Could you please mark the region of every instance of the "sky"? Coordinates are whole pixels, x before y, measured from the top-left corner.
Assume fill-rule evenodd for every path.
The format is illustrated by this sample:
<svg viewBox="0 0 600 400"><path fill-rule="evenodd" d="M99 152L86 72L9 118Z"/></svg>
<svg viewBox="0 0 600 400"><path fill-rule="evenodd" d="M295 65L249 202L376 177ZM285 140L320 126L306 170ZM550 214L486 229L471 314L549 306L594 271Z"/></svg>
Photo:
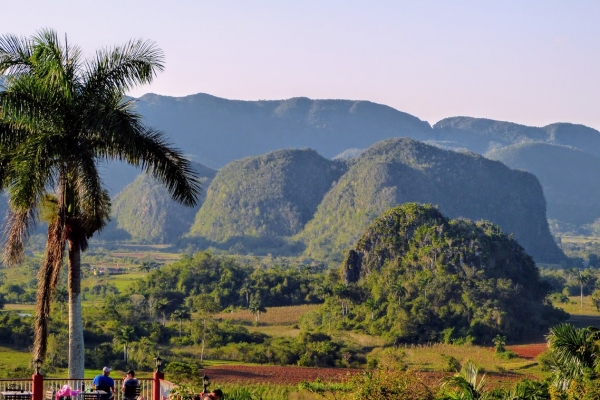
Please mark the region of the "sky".
<svg viewBox="0 0 600 400"><path fill-rule="evenodd" d="M199 93L240 100L281 99L304 96L315 99L340 99L367 100L393 107L433 124L446 117L467 116L487 118L537 126L558 122L583 124L600 130L600 1L515 1L403 0L389 1L283 0L277 1L125 0L77 0L1 1L2 19L0 34L32 35L41 28L52 28L80 46L89 57L99 48L116 46L134 38L151 39L165 52L166 68L151 84L138 88L129 94L137 97L149 92L170 96L184 96Z"/></svg>

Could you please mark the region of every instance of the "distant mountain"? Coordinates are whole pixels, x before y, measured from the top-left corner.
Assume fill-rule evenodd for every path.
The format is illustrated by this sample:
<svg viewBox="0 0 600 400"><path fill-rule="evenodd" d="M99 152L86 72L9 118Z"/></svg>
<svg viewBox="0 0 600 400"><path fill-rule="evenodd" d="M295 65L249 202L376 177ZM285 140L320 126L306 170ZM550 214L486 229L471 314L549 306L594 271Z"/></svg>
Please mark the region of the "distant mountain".
<svg viewBox="0 0 600 400"><path fill-rule="evenodd" d="M521 143L534 142L571 146L585 152L595 155L600 157L600 132L594 129L585 126L566 123L557 123L542 127L533 127L507 122L481 118L463 117L450 117L442 120L433 125L432 140L447 144L448 147L461 147L477 153L482 154L500 147Z"/></svg>
<svg viewBox="0 0 600 400"><path fill-rule="evenodd" d="M427 139L431 129L428 123L410 115L387 106L365 101L337 100L312 100L307 98L267 101L241 101L224 99L205 94L198 94L179 98L148 94L137 99L137 108L147 124L167 132L175 144L186 151L194 160L214 168L219 168L231 162L248 156L261 155L271 151L290 148L311 148L326 158L331 158L350 148L366 148L378 141L399 136L408 136L419 139Z"/></svg>
<svg viewBox="0 0 600 400"><path fill-rule="evenodd" d="M488 220L500 226L506 232L514 233L516 240L539 262L560 262L564 257L549 232L542 189L536 178L531 174L510 169L502 164L471 153L467 154L444 150L409 139L391 139L376 144L363 153L325 196L314 217L296 237L308 246L305 252L307 256L319 259L335 256L339 259L344 251L352 246L372 220L390 207L407 202L429 203L438 205L441 212L452 218L464 217L473 220Z"/></svg>
<svg viewBox="0 0 600 400"><path fill-rule="evenodd" d="M425 121L387 106L364 101L338 100L312 100L307 98L267 101L240 101L224 99L205 94L198 94L179 98L147 94L137 100L138 111L148 125L165 131L174 145L182 150L192 159L214 168L220 168L236 160L251 156L259 156L282 149L312 148L323 157L351 161L376 142L390 138L407 137L425 142L440 148L462 152L466 150L481 154L522 143L544 143L550 145L570 146L600 158L600 132L588 127L566 123L559 123L541 127L532 127L501 121L480 118L454 117L441 120L432 127ZM600 218L596 211L600 206L600 199L590 198L588 210L584 212L578 209L582 203L575 198L571 201L563 192L561 200L554 195L552 187L545 185L550 180L543 178L542 185L547 194L548 209L552 218L558 218L566 224ZM105 181L112 195L116 195L141 172L137 169L121 164L112 163L102 168ZM536 168L523 164L519 168L548 177L550 169L544 169L543 164ZM563 164L569 162L560 158L567 153L555 154L554 163ZM587 171L573 171L583 177Z"/></svg>
<svg viewBox="0 0 600 400"><path fill-rule="evenodd" d="M204 201L206 189L215 175L217 171L195 162L192 166L202 178L204 192L201 197L199 204L195 207L186 207L173 201L171 196L166 189L163 184L146 174L141 174L130 184L113 200L112 213L112 222L97 236L101 240L133 240L138 242L161 243L169 243L175 241L189 230L196 214Z"/></svg>
<svg viewBox="0 0 600 400"><path fill-rule="evenodd" d="M579 226L591 223L600 216L600 158L572 147L540 143L522 143L496 149L486 153L486 157L503 163L512 168L525 170L537 176L543 188L548 205L547 210L548 218L557 220L563 223ZM568 137L565 141L576 142L576 137Z"/></svg>
<svg viewBox="0 0 600 400"><path fill-rule="evenodd" d="M230 163L219 171L207 191L207 197L190 230L190 237L202 237L213 242L234 245L238 242L246 245L248 241L272 241L291 236L302 230L304 226L313 216L317 207L332 184L346 170L345 163L327 160L313 150L281 150L261 156L249 157Z"/></svg>
<svg viewBox="0 0 600 400"><path fill-rule="evenodd" d="M578 125L567 123L555 123L541 128L549 134L549 139L550 143L561 145L571 146L580 150L594 155L600 157L600 132L594 129L582 125Z"/></svg>

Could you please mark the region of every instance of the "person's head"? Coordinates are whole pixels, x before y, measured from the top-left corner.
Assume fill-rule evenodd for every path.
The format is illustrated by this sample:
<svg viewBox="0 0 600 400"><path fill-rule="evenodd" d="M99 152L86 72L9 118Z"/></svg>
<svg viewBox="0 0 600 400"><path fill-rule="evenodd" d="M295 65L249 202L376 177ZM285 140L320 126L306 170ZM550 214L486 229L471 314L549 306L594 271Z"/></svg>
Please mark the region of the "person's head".
<svg viewBox="0 0 600 400"><path fill-rule="evenodd" d="M102 371L103 373L103 375L108 376L110 374L111 370L111 368L105 366Z"/></svg>
<svg viewBox="0 0 600 400"><path fill-rule="evenodd" d="M212 391L212 393L215 397L220 398L224 397L223 396L223 393L221 389L216 389Z"/></svg>
<svg viewBox="0 0 600 400"><path fill-rule="evenodd" d="M130 378L134 378L135 374L136 373L132 370L129 370L127 373L127 374Z"/></svg>

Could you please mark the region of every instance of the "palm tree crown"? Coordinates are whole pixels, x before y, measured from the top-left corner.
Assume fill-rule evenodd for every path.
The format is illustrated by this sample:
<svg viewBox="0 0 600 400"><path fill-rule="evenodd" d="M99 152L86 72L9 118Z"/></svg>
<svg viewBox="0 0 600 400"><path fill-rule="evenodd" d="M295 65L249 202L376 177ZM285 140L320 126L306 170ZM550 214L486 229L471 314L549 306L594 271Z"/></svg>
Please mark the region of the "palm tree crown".
<svg viewBox="0 0 600 400"><path fill-rule="evenodd" d="M151 82L156 73L163 70L163 53L151 41L133 40L118 48L98 50L91 60L83 60L81 49L60 41L54 30L44 29L28 39L9 35L0 36L0 76L4 78L0 92L0 183L9 196L10 215L6 229L5 262L12 265L22 260L24 244L41 210L49 222L47 248L38 278L36 334L34 357L45 358L51 295L56 286L65 248L68 244L69 280L69 375L73 378L83 377L83 332L81 322L80 276L80 252L87 248L87 240L105 225L110 213L110 199L98 171L99 164L111 160L118 160L140 167L165 185L175 201L194 206L200 193L200 180L181 152L172 148L161 132L146 127L133 109L133 101L124 99L125 92L138 85Z"/></svg>

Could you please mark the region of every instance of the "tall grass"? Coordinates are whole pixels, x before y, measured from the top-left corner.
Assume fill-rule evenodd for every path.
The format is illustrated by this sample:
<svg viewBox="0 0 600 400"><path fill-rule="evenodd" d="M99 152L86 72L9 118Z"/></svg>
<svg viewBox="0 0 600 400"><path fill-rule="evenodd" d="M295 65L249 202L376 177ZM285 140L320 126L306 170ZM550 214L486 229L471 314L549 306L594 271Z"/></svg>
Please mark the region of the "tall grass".
<svg viewBox="0 0 600 400"><path fill-rule="evenodd" d="M295 306L273 307L266 307L267 312L260 313L259 325L290 325L297 324L301 316L309 312L317 309L320 305L299 305ZM231 320L248 323L252 324L255 320L255 316L247 309L238 309L231 312L227 312L216 314L215 317L220 319Z"/></svg>
<svg viewBox="0 0 600 400"><path fill-rule="evenodd" d="M316 398L315 394L299 389L298 386L292 385L262 384L243 384L234 383L230 384L225 384L220 386L224 393L224 400L305 400L312 400Z"/></svg>

